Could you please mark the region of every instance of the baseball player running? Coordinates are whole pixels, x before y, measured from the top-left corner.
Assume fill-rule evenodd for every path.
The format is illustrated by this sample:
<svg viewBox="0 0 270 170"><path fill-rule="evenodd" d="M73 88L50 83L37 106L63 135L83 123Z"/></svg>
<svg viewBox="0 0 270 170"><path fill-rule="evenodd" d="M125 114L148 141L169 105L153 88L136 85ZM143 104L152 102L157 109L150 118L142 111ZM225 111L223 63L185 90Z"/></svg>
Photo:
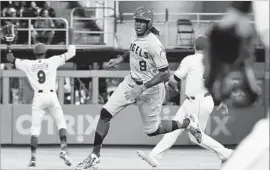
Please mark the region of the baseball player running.
<svg viewBox="0 0 270 170"><path fill-rule="evenodd" d="M129 52L115 59L110 60L108 64L108 68L111 68L124 61L124 59L130 56L130 74L124 78L102 109L100 115L95 134L94 145L93 151L87 158L77 165L77 170L87 169L91 167L97 168L98 164L100 161L100 152L103 141L107 134L109 129L111 119L118 113L127 106L131 104L136 103L139 109L145 133L149 136L153 136L170 132L178 129L183 128L191 132L200 143L201 139L201 132L197 123L192 118L186 118L182 120L160 120L159 116L165 96L165 87L164 82L168 81L169 77L168 62L166 58L166 53L164 48L156 36L159 32L153 27L153 12L150 10L140 6L135 12L134 16L135 20L135 28L136 34L133 34ZM124 124L128 128L128 123Z"/></svg>
<svg viewBox="0 0 270 170"><path fill-rule="evenodd" d="M173 119L174 120L181 120L188 115L192 115L199 120L200 128L204 131L206 127L209 117L214 107L213 98L204 85L204 77L203 79L204 67L203 62L204 56L204 52L207 45L207 36L199 36L195 42L195 49L196 51L194 55L190 55L184 58L181 62L179 67L171 78L170 77L169 86L174 87L176 90L178 82L182 79L186 79L185 92L186 98ZM180 129L173 132L165 134L161 141L155 146L149 154L147 154L140 150L137 152L140 157L152 166L154 167L158 166L158 159L161 159L166 151L174 144L178 137L178 136L184 131ZM226 148L218 142L209 136L203 133L201 143L198 143L192 136L190 137L191 141L196 143L205 148L216 153L222 161L226 161L231 154L232 150Z"/></svg>
<svg viewBox="0 0 270 170"><path fill-rule="evenodd" d="M64 160L65 164L69 166L71 165L71 161L68 155L67 149L66 123L61 106L57 97L55 84L56 80L57 68L62 65L68 60L75 56L76 50L74 45L69 45L67 53L60 55L53 56L45 60L46 51L47 51L46 47L43 43L39 43L34 46L33 52L35 56L35 60L23 60L15 58L9 46L8 47L7 60L15 65L17 69L22 70L26 75L30 83L34 90L34 96L32 106L31 136L30 146L31 150L31 157L29 165L31 167L36 167L36 152L38 145L38 136L40 135L41 125L42 120L47 110L52 115L56 122L57 126L59 130L59 134L61 145L60 158ZM70 35L72 35L72 30L70 30ZM70 36L71 42L72 40L72 36Z"/></svg>
<svg viewBox="0 0 270 170"><path fill-rule="evenodd" d="M269 170L269 109L268 112L268 116L265 118L258 121L253 128L250 134L239 144L230 158L223 166L220 170L230 170L234 169L241 170ZM243 33L247 28L246 24L250 26L250 21L247 17L249 12L253 10L255 21L255 27L259 36L263 44L268 51L269 49L269 1L241 1L237 2L235 1L225 17L221 20L221 24L222 24L228 27L232 25L242 30L238 33ZM257 83L256 79L252 79L253 83ZM269 81L269 78L264 81Z"/></svg>

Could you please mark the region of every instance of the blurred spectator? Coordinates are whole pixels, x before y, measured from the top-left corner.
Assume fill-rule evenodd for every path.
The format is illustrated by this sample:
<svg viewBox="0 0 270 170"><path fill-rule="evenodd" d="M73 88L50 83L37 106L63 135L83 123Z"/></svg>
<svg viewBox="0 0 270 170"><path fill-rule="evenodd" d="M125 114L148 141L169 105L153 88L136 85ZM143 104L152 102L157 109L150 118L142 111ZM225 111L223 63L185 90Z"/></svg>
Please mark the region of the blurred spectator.
<svg viewBox="0 0 270 170"><path fill-rule="evenodd" d="M25 1L21 1L21 5L19 11L19 16L21 17L25 17L28 15L26 14L28 9L26 8L28 8L26 2ZM21 27L26 28L28 28L28 21L26 20L21 20L20 23Z"/></svg>
<svg viewBox="0 0 270 170"><path fill-rule="evenodd" d="M23 18L24 17L30 17L34 18L38 16L38 12L37 9L35 5L35 3L31 3L31 1L21 1L21 7L20 9L19 16ZM28 43L28 31L19 31L19 44L23 44ZM35 24L36 20L31 20L31 24L30 26L27 19L23 19L21 20L20 21L20 27L23 28L31 28Z"/></svg>
<svg viewBox="0 0 270 170"><path fill-rule="evenodd" d="M5 1L3 2L1 2L1 15L2 17L6 17L9 10L12 6L13 5L9 2Z"/></svg>
<svg viewBox="0 0 270 170"><path fill-rule="evenodd" d="M4 25L12 24L16 26L17 28L20 27L20 24L18 19L7 19L4 21L5 23ZM18 17L17 14L17 13L16 9L12 7L13 8L9 8L9 10L7 14L7 17ZM15 32L16 36L13 43L16 44L18 39L18 33L17 31Z"/></svg>
<svg viewBox="0 0 270 170"><path fill-rule="evenodd" d="M30 6L32 7L30 7L34 13L36 10L37 14L38 17L41 11L41 8L37 6L35 1L32 1Z"/></svg>
<svg viewBox="0 0 270 170"><path fill-rule="evenodd" d="M50 4L47 0L44 4L44 9L48 10L49 14L49 16L53 18L56 17L55 12L55 10L54 9L50 7Z"/></svg>
<svg viewBox="0 0 270 170"><path fill-rule="evenodd" d="M10 7L7 13L6 17L15 17L13 18L18 17L16 9L12 7L11 9ZM5 24L12 24L17 26L18 28L19 24L19 20L17 19L7 19L6 21L5 19Z"/></svg>
<svg viewBox="0 0 270 170"><path fill-rule="evenodd" d="M30 5L26 3L25 4L26 8L24 8L23 15L21 16L26 17L37 17L38 15L38 7L37 9L36 4L35 2L31 2L31 3Z"/></svg>
<svg viewBox="0 0 270 170"><path fill-rule="evenodd" d="M46 30L36 31L34 30L32 34L33 40L35 45L37 42L38 41L47 44L51 44L52 41L55 33L54 30ZM37 19L37 21L35 23L34 28L54 28L55 26L51 18L48 14L48 10L43 10L42 14L42 17ZM43 19L43 18L47 18L48 19Z"/></svg>
<svg viewBox="0 0 270 170"><path fill-rule="evenodd" d="M81 7L82 8L78 8L74 13L74 16L78 16L83 18L87 17L91 17L86 15L86 12L83 7L80 3L79 1L69 1L68 4L68 8L72 9L77 7ZM102 29L97 25L96 20L80 20L77 22L82 22L84 26L84 28L86 28L92 31L102 31ZM95 33L97 34L90 34L93 35L98 35L102 36L104 34Z"/></svg>
<svg viewBox="0 0 270 170"><path fill-rule="evenodd" d="M22 6L22 3L19 1L13 1L12 3L13 7L13 9L14 7L17 12L17 16L21 15L20 14L20 10Z"/></svg>

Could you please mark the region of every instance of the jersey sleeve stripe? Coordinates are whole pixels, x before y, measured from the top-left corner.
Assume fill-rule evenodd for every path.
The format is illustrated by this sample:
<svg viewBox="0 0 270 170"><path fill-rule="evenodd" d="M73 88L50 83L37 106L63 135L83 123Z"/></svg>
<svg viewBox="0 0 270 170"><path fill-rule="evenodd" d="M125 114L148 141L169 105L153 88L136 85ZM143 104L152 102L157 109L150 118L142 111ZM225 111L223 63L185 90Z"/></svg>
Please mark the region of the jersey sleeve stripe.
<svg viewBox="0 0 270 170"><path fill-rule="evenodd" d="M158 67L156 68L159 70L165 68L169 66L167 63L166 65Z"/></svg>
<svg viewBox="0 0 270 170"><path fill-rule="evenodd" d="M181 79L174 74L174 76L173 76L176 81L179 82Z"/></svg>
<svg viewBox="0 0 270 170"><path fill-rule="evenodd" d="M168 66L166 67L164 67L160 69L157 69L162 72L168 70Z"/></svg>

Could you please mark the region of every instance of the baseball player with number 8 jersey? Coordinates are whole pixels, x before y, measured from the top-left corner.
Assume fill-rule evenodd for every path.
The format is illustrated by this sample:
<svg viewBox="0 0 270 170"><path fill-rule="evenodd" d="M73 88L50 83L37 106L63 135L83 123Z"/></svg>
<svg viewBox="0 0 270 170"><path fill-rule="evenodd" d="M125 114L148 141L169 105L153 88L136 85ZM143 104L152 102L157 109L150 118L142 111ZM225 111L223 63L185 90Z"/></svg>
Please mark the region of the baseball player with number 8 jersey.
<svg viewBox="0 0 270 170"><path fill-rule="evenodd" d="M103 141L107 134L109 129L111 119L118 113L127 106L131 104L136 103L139 109L145 133L149 136L153 136L170 132L182 128L190 131L200 143L201 139L201 131L197 123L189 118L182 120L161 120L160 117L161 108L165 97L165 87L164 83L169 80L170 73L168 69L168 63L165 50L163 46L157 37L159 32L153 26L153 13L150 9L146 9L143 7L139 7L135 12L134 16L135 22L135 29L136 33L133 34L129 52L115 59L111 59L108 64L108 68L111 68L124 61L125 58L130 57L130 74L124 78L102 109L95 134L94 145L93 152L83 161L77 165L77 170L83 170L92 167L97 168L100 161L100 151ZM127 126L126 129L128 129L128 123L123 123L123 126Z"/></svg>
<svg viewBox="0 0 270 170"><path fill-rule="evenodd" d="M68 60L75 56L76 50L74 45L69 45L67 52L61 55L53 56L45 60L45 56L47 51L46 47L43 43L39 43L35 45L33 52L37 60L26 60L18 59L14 57L9 45L8 46L7 60L15 65L17 69L22 70L26 75L31 85L34 90L34 96L32 105L31 138L31 157L29 165L31 167L36 167L36 151L38 143L38 136L40 135L41 127L41 122L47 110L54 118L58 127L61 144L60 158L64 160L65 164L69 166L71 165L71 161L67 153L66 123L62 108L59 102L56 92L56 84L57 68L62 65ZM72 31L69 33L72 34Z"/></svg>

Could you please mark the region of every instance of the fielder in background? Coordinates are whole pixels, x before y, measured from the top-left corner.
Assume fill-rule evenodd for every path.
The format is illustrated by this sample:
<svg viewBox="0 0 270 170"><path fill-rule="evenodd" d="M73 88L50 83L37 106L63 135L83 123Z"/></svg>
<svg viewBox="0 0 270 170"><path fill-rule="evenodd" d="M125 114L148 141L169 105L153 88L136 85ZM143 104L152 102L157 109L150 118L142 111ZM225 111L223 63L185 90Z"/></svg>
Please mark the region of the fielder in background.
<svg viewBox="0 0 270 170"><path fill-rule="evenodd" d="M16 68L23 71L26 75L31 85L34 90L34 96L32 106L31 136L30 146L31 150L31 157L29 165L31 167L36 167L36 152L38 145L38 138L40 134L42 120L47 110L52 115L56 122L57 126L59 130L59 134L61 145L60 158L64 160L65 164L69 166L71 165L71 160L68 155L67 148L66 121L60 104L56 92L56 84L57 68L60 66L65 64L65 62L75 56L76 52L76 49L74 45L69 45L67 53L60 55L53 56L45 60L47 50L45 45L43 43L39 43L35 45L33 50L36 60L25 60L14 58L10 45L7 46L7 61L14 64ZM73 40L72 36L73 32L72 29L69 30L70 36L69 36L71 43Z"/></svg>
<svg viewBox="0 0 270 170"><path fill-rule="evenodd" d="M168 85L174 89L179 89L177 88L179 80L185 79L185 94L186 98L173 119L174 120L181 120L191 115L198 120L202 133L205 129L209 118L212 112L214 107L214 103L213 99L211 95L207 89L204 84L204 80L203 76L204 70L203 60L207 46L207 37L203 35L197 38L195 42L195 54L185 57L181 62L178 68L170 79ZM149 154L147 154L140 150L137 152L140 157L152 166L154 167L158 166L159 162L163 157L165 152L175 143L177 139L184 131L182 129L169 133L165 134L161 141L153 148ZM232 153L232 150L226 148L221 144L217 141L209 136L203 133L201 143L199 143L189 134L191 141L199 145L208 150L215 152L222 161L226 161ZM220 105L220 109L225 110L228 114L227 106L222 103Z"/></svg>
<svg viewBox="0 0 270 170"><path fill-rule="evenodd" d="M197 123L190 116L182 120L160 120L160 114L165 95L165 87L164 83L168 81L170 74L168 67L168 63L165 50L163 46L156 36L160 33L153 26L153 13L150 9L146 9L143 7L139 7L135 12L134 16L135 22L135 29L136 33L133 34L129 51L125 54L109 61L108 68L112 68L116 65L122 62L129 57L130 61L130 73L119 85L102 109L95 133L94 146L92 153L83 161L77 165L77 170L82 170L90 168L90 167L97 168L100 161L100 152L104 139L108 133L111 119L118 113L127 106L136 103L139 109L145 133L149 136L153 136L170 132L182 128L188 130L195 136L197 141L201 143L201 132ZM127 123L123 123L124 129L129 129L128 121Z"/></svg>
<svg viewBox="0 0 270 170"><path fill-rule="evenodd" d="M267 117L258 121L253 128L250 134L239 144L230 158L223 166L220 170L231 170L235 169L240 170L269 170L269 109ZM265 48L265 50L269 50L269 1L236 1L232 3L232 7L228 10L228 14L222 19L220 23L217 27L220 32L220 35L226 35L226 32L228 29L234 27L239 31L235 35L242 41L249 32L247 32L251 27L250 20L248 17L250 12L254 12L255 23L255 27L258 34ZM256 79L252 79L251 83L256 84L257 83ZM218 35L219 41L224 41ZM242 47L240 47L234 50L241 50ZM268 76L265 81L269 81L269 76ZM249 46L245 45L245 48L250 48ZM222 53L224 51L218 51ZM269 75L269 69L267 74Z"/></svg>

